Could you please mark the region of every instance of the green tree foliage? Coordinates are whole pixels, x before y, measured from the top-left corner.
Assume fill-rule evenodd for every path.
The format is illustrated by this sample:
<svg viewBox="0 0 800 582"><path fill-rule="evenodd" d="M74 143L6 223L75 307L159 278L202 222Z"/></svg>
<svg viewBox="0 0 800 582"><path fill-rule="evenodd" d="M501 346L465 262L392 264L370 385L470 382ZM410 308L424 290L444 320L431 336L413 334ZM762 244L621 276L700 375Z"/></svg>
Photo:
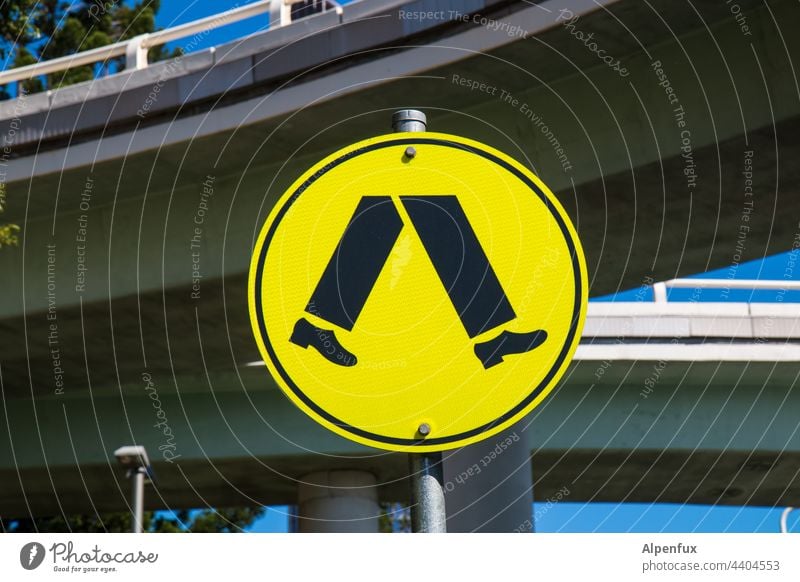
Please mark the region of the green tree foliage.
<svg viewBox="0 0 800 582"><path fill-rule="evenodd" d="M385 502L381 504L382 513L379 519L379 531L382 533L407 533L411 532L411 521L410 508L406 505L399 503L391 503Z"/></svg>
<svg viewBox="0 0 800 582"><path fill-rule="evenodd" d="M0 5L0 55L4 60L9 54L9 48L17 45L24 46L35 40L38 36L38 31L35 22L31 17L35 17L38 12L38 0L1 0Z"/></svg>
<svg viewBox="0 0 800 582"><path fill-rule="evenodd" d="M18 243L18 236L19 226L14 224L0 224L0 248L7 246L16 246ZM0 182L0 213L4 212L6 200L6 192L4 183Z"/></svg>
<svg viewBox="0 0 800 582"><path fill-rule="evenodd" d="M37 59L25 48L40 39L40 32L35 21L39 12L39 5L37 0L0 0L0 58L4 62L12 62L14 67L29 64ZM6 92L5 87L0 87L0 99L7 99L11 96ZM38 90L42 89L39 82Z"/></svg>
<svg viewBox="0 0 800 582"><path fill-rule="evenodd" d="M85 0L78 2L58 0L0 0L0 57L17 67L93 49L157 30L155 18L160 6L160 0ZM125 59L117 58L103 63L74 68L48 75L45 83L41 78L24 82L25 89L32 93L90 80L97 75L123 70ZM150 62L179 55L179 51L170 52L162 47L155 47L148 54ZM9 98L9 93L4 89L0 97Z"/></svg>
<svg viewBox="0 0 800 582"><path fill-rule="evenodd" d="M144 512L143 531L157 533L234 533L243 531L264 514L264 508L254 508L241 507L212 510L204 510L169 512ZM0 520L0 531L11 533L66 533L70 532L93 533L122 533L131 531L132 519L129 512L94 515L72 515L66 519L62 516L28 519L12 519L4 523Z"/></svg>

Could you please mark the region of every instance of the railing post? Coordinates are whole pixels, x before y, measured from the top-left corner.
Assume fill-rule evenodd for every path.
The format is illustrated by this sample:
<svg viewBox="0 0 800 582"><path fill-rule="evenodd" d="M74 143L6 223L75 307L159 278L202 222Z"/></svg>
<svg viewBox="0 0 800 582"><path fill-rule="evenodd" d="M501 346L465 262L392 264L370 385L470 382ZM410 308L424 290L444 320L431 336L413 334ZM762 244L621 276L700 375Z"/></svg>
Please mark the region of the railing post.
<svg viewBox="0 0 800 582"><path fill-rule="evenodd" d="M788 520L789 514L796 508L792 507L786 507L783 511L780 517L780 533L788 533L789 529L788 524Z"/></svg>
<svg viewBox="0 0 800 582"><path fill-rule="evenodd" d="M326 5L329 4L333 7L336 13L339 17L339 23L343 22L343 7L338 1L334 0L326 0Z"/></svg>
<svg viewBox="0 0 800 582"><path fill-rule="evenodd" d="M658 282L653 285L654 299L654 303L667 303L667 286L665 282Z"/></svg>
<svg viewBox="0 0 800 582"><path fill-rule="evenodd" d="M143 42L150 35L146 34L141 34L129 40L126 46L126 59L125 68L128 70L137 70L145 68L148 66L147 57L147 48L143 46Z"/></svg>
<svg viewBox="0 0 800 582"><path fill-rule="evenodd" d="M271 0L270 8L269 12L270 16L270 28L288 25L291 23L291 5L284 0Z"/></svg>

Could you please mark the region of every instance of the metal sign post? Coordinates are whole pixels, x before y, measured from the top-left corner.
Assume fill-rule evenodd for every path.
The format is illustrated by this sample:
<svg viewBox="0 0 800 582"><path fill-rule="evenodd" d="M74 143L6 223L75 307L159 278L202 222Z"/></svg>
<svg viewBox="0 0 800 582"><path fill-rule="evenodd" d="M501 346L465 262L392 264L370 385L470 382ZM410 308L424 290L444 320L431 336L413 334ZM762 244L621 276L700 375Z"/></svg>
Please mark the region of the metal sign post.
<svg viewBox="0 0 800 582"><path fill-rule="evenodd" d="M444 494L443 464L441 451L429 453L410 453L409 457L412 480L412 528L415 533L446 533L446 514ZM392 117L392 127L395 132L424 132L427 128L427 119L423 112L411 109L396 111ZM419 428L419 436L423 438L429 433L429 427L423 423ZM406 157L413 158L417 152L410 146L406 152Z"/></svg>
<svg viewBox="0 0 800 582"><path fill-rule="evenodd" d="M137 467L129 470L129 477L131 478L133 487L132 501L132 533L143 533L144 486L146 470L144 467Z"/></svg>
<svg viewBox="0 0 800 582"><path fill-rule="evenodd" d="M143 446L135 445L119 447L114 454L119 463L127 469L126 477L131 480L132 492L132 501L131 505L132 517L131 529L132 533L143 533L144 495L145 478L152 478L152 471L147 453Z"/></svg>
<svg viewBox="0 0 800 582"><path fill-rule="evenodd" d="M431 453L410 453L409 457L412 480L412 505L411 509L412 521L412 530L416 533L446 533L446 512L444 494L443 465L441 452L433 452Z"/></svg>

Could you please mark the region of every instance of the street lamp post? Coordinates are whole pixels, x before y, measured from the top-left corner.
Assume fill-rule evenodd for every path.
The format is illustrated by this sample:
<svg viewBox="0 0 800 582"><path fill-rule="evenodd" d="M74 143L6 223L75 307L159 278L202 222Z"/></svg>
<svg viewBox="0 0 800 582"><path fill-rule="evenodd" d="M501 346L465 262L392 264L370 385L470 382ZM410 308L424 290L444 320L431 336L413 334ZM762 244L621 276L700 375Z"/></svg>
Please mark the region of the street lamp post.
<svg viewBox="0 0 800 582"><path fill-rule="evenodd" d="M142 533L143 529L144 490L145 478L150 472L150 463L144 446L129 445L118 448L114 454L121 465L127 469L127 477L132 481L132 533Z"/></svg>

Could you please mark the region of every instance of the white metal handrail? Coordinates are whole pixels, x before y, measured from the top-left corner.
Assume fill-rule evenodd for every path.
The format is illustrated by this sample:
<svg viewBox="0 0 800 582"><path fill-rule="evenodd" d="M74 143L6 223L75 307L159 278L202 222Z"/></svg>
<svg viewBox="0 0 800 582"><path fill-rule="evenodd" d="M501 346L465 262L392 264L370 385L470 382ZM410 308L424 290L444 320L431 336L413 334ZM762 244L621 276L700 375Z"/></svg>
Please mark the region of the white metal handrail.
<svg viewBox="0 0 800 582"><path fill-rule="evenodd" d="M126 69L141 69L147 67L147 50L175 40L267 13L271 14L270 26L277 24L283 26L291 23L291 6L298 0L261 0L211 16L163 30L138 36L132 39L77 53L0 72L0 85L32 78L77 67L104 61L121 56L126 56ZM324 0L324 6L333 8L341 19L343 12L342 6L334 0Z"/></svg>
<svg viewBox="0 0 800 582"><path fill-rule="evenodd" d="M784 290L791 291L800 290L800 281L782 280L745 280L723 279L689 279L685 278L658 282L653 285L654 297L654 303L667 303L667 288L717 289L777 290Z"/></svg>
<svg viewBox="0 0 800 582"><path fill-rule="evenodd" d="M797 508L791 507L786 507L781 514L780 519L780 533L788 533L788 520L789 514Z"/></svg>

